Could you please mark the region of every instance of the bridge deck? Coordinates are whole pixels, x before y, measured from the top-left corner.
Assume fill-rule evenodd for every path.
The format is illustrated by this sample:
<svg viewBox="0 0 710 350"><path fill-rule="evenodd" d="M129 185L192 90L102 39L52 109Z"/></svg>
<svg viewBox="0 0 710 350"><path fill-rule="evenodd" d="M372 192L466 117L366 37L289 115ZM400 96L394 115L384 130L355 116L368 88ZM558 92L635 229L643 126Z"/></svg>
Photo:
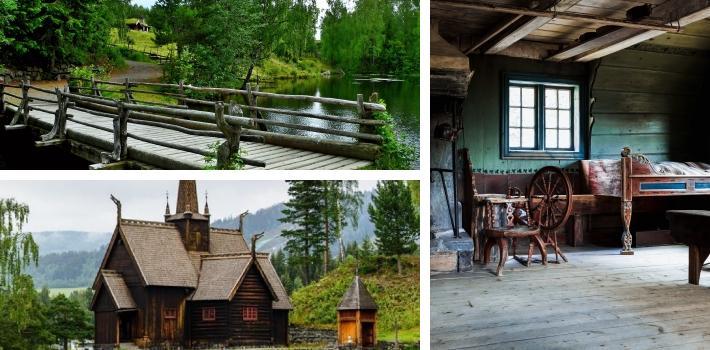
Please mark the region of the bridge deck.
<svg viewBox="0 0 710 350"><path fill-rule="evenodd" d="M328 170L333 169L355 169L371 165L371 161L332 155L260 143L241 141L241 147L245 152L244 156L251 159L262 161L266 164L266 169L291 169L295 170L318 169ZM206 164L203 156L196 154L165 147L137 140L129 137L128 142L128 158L151 165L146 159L157 156L174 165L175 168L194 169L204 168ZM210 137L188 135L177 131L156 127L129 123L128 128L129 132L139 136L167 142L177 142L183 145L208 150L210 145L221 139ZM107 132L67 120L67 138L109 151L113 149L113 133ZM112 119L98 116L70 108L68 112L77 120L113 129ZM30 112L29 124L38 127L47 131L51 130L54 120L54 115L36 110ZM55 110L57 104L41 103L30 104L48 110ZM262 168L246 165L243 169L262 169Z"/></svg>

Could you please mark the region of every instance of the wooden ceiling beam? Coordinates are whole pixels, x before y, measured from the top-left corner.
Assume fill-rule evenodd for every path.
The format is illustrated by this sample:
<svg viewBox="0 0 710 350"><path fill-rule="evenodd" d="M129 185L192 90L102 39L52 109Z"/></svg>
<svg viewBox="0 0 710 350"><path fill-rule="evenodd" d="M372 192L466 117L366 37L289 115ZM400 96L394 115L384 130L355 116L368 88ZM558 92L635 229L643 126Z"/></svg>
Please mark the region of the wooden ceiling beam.
<svg viewBox="0 0 710 350"><path fill-rule="evenodd" d="M495 37L508 28L521 18L524 16L522 15L512 15L507 19L499 24L478 41L469 49L464 52L465 55L469 55Z"/></svg>
<svg viewBox="0 0 710 350"><path fill-rule="evenodd" d="M477 1L468 1L464 3L448 1L436 1L440 4L452 7L484 11L514 14L536 17L542 22L546 23L555 18L583 21L608 25L613 25L623 27L651 30L672 31L677 31L679 28L671 24L659 23L648 21L640 21L634 22L623 19L609 18L592 14L565 12L579 1L563 1L556 5L544 10L530 9Z"/></svg>
<svg viewBox="0 0 710 350"><path fill-rule="evenodd" d="M628 28L621 28L593 39L564 49L547 58L547 60L553 61L574 60L580 62L586 62L606 56L665 33L665 31L655 30L643 30ZM710 0L672 0L658 6L654 11L653 15L665 18L667 23L681 27L710 17Z"/></svg>
<svg viewBox="0 0 710 350"><path fill-rule="evenodd" d="M528 20L514 29L507 32L494 43L484 50L486 54L498 54L507 49L517 42L549 22L552 18L542 17L526 17ZM560 10L565 11L576 4L581 0L562 0L554 6L547 7L548 9L553 8Z"/></svg>

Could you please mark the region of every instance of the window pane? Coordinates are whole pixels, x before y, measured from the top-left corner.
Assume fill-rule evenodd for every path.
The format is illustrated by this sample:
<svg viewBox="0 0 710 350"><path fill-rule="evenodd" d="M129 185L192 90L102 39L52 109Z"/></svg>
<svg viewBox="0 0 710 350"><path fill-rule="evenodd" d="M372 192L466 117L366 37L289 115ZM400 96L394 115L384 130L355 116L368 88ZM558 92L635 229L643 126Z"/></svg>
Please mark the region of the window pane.
<svg viewBox="0 0 710 350"><path fill-rule="evenodd" d="M570 111L566 110L562 110L560 111L559 112L559 128L571 128L571 122Z"/></svg>
<svg viewBox="0 0 710 350"><path fill-rule="evenodd" d="M557 108L557 89L553 89L547 88L545 90L545 107L548 108Z"/></svg>
<svg viewBox="0 0 710 350"><path fill-rule="evenodd" d="M522 130L522 147L525 148L534 148L535 146L535 129L527 128L523 129Z"/></svg>
<svg viewBox="0 0 710 350"><path fill-rule="evenodd" d="M545 110L545 128L557 128L558 123L557 118L557 110L552 109L549 109Z"/></svg>
<svg viewBox="0 0 710 350"><path fill-rule="evenodd" d="M510 108L509 111L509 124L511 127L514 126L518 127L520 126L521 114L520 108L514 107L516 108Z"/></svg>
<svg viewBox="0 0 710 350"><path fill-rule="evenodd" d="M509 90L509 105L512 106L520 106L520 90L522 90L518 87L510 87Z"/></svg>
<svg viewBox="0 0 710 350"><path fill-rule="evenodd" d="M562 129L564 130L559 130L559 148L571 148L571 130L567 129L567 130Z"/></svg>
<svg viewBox="0 0 710 350"><path fill-rule="evenodd" d="M522 113L522 126L525 127L534 127L535 125L535 110L531 108L523 108Z"/></svg>
<svg viewBox="0 0 710 350"><path fill-rule="evenodd" d="M555 129L546 129L545 144L546 148L558 148L557 145L557 130Z"/></svg>
<svg viewBox="0 0 710 350"><path fill-rule="evenodd" d="M521 144L520 143L520 129L518 128L510 128L509 131L509 147L512 148L520 148Z"/></svg>
<svg viewBox="0 0 710 350"><path fill-rule="evenodd" d="M522 106L525 107L535 107L535 88L522 88Z"/></svg>
<svg viewBox="0 0 710 350"><path fill-rule="evenodd" d="M559 99L558 97L559 104L559 108L562 109L569 109L571 105L571 97L570 90L559 90Z"/></svg>

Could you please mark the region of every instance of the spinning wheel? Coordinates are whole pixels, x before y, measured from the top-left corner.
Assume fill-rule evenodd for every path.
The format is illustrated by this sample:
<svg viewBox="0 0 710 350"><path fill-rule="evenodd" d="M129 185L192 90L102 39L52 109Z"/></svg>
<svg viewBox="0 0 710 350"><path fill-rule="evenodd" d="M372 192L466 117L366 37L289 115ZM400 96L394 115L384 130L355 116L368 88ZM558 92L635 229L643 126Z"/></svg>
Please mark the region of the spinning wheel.
<svg viewBox="0 0 710 350"><path fill-rule="evenodd" d="M571 213L572 209L572 186L568 177L560 168L552 166L547 166L540 169L534 176L529 186L527 195L529 203L530 213L531 217L537 218L542 231L544 242L554 247L557 263L558 255L566 262L568 261L559 248L557 241L556 230L565 224Z"/></svg>

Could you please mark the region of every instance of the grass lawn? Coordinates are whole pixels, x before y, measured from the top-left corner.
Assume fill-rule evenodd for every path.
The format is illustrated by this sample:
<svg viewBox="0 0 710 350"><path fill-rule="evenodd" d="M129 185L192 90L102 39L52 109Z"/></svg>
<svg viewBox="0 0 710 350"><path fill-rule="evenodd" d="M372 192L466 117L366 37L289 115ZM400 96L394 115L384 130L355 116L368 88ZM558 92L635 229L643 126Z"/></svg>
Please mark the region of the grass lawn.
<svg viewBox="0 0 710 350"><path fill-rule="evenodd" d="M73 291L81 291L86 289L86 287L75 287L73 288L49 288L50 296L53 297L59 294L63 294L68 297Z"/></svg>
<svg viewBox="0 0 710 350"><path fill-rule="evenodd" d="M133 50L150 53L156 53L162 56L168 56L176 51L176 44L171 44L160 46L156 45L154 41L156 35L152 32L145 32L132 30L128 30L128 37L132 39L133 43L130 47ZM112 27L111 32L110 42L121 47L129 47L126 42L119 41L118 30Z"/></svg>
<svg viewBox="0 0 710 350"><path fill-rule="evenodd" d="M420 328L418 327L405 330L399 330L398 334L399 342L402 343L414 343L420 341ZM394 330L389 330L387 331L380 331L378 335L378 339L391 342L394 342L395 338Z"/></svg>

